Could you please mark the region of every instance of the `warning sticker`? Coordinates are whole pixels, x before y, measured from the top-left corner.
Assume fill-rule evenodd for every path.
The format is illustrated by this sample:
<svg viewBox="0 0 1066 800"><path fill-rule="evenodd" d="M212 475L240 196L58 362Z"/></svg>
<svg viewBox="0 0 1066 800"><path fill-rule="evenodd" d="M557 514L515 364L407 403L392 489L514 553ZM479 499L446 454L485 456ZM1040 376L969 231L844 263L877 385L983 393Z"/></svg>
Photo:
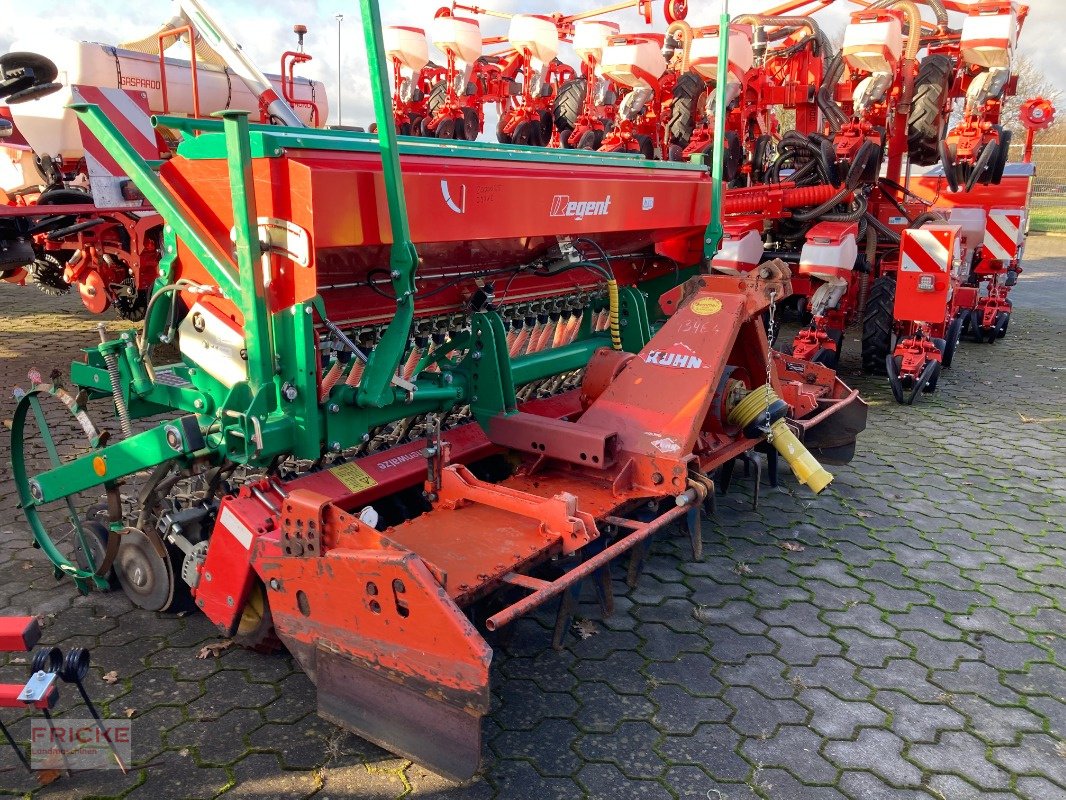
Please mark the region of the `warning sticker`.
<svg viewBox="0 0 1066 800"><path fill-rule="evenodd" d="M377 485L377 481L355 463L347 463L332 468L328 471L352 492L356 493L370 488Z"/></svg>
<svg viewBox="0 0 1066 800"><path fill-rule="evenodd" d="M702 316L709 316L718 313L723 307L722 301L717 298L701 298L694 301L691 305L691 310L696 314Z"/></svg>

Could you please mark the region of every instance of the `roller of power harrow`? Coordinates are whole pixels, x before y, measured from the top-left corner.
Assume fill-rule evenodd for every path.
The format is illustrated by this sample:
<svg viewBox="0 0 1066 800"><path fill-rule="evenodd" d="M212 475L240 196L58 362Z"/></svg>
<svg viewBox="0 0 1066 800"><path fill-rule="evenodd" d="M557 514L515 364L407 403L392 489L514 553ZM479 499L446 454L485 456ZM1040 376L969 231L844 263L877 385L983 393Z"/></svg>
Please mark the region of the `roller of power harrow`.
<svg viewBox="0 0 1066 800"><path fill-rule="evenodd" d="M865 404L827 368L769 353L761 316L769 304L792 293L788 267L772 261L743 277L700 274L712 192L706 170L690 164L650 164L637 157L396 139L388 104L376 3L363 5L380 135L249 126L245 114L227 113L220 122L158 120L171 129L198 129L158 171L139 157L97 107L78 112L166 222L163 261L143 331L103 342L72 368L73 393L35 377L12 420L15 479L33 533L57 567L84 588L107 588L113 574L139 606L164 610L185 591L221 630L247 645L266 647L280 639L316 683L320 714L450 777L469 777L480 759L480 717L488 711L490 649L482 635L558 599L558 628L565 633L567 600L591 580L610 610L608 564L681 518L687 518L695 557L700 553L699 511L714 490L713 476L757 446L772 446L815 491L832 480L801 444L806 438L826 460L848 461L865 422ZM59 400L89 441L84 453L64 463L53 443L44 404ZM119 421L110 435L91 423L85 408L95 399L112 403ZM25 439L36 421L52 467L36 473ZM118 487L149 468L130 513ZM72 498L86 491L108 502L84 507ZM136 420L160 415L165 421L138 433ZM63 520L64 537L55 536L53 506Z"/></svg>

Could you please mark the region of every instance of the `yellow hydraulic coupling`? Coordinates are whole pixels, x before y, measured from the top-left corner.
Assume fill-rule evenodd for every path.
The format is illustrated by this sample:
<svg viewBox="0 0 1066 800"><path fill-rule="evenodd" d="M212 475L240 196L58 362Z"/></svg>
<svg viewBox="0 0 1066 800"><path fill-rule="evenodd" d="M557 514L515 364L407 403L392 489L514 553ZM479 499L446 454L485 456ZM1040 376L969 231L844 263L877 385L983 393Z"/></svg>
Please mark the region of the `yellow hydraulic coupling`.
<svg viewBox="0 0 1066 800"><path fill-rule="evenodd" d="M798 480L818 494L832 482L833 477L812 455L787 425L784 418L788 406L767 385L748 392L729 412L728 421L745 429L745 435L754 438L765 434L764 425L769 408L770 434L767 438L792 469Z"/></svg>

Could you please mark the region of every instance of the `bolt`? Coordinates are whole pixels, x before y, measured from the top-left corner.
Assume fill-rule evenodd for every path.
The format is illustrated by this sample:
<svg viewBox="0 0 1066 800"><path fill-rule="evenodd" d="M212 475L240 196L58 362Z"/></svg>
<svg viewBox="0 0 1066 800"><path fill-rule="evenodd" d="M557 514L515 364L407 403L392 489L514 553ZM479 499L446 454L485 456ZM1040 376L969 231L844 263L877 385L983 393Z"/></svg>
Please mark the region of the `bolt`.
<svg viewBox="0 0 1066 800"><path fill-rule="evenodd" d="M478 399L479 399L477 395L473 395L471 398L471 402L473 403L478 401Z"/></svg>
<svg viewBox="0 0 1066 800"><path fill-rule="evenodd" d="M201 598L202 599L197 599L196 603L198 607L203 608L205 604L205 601Z"/></svg>
<svg viewBox="0 0 1066 800"><path fill-rule="evenodd" d="M653 484L658 485L662 484L664 480L663 476L660 472L656 472L652 474L651 479Z"/></svg>
<svg viewBox="0 0 1066 800"><path fill-rule="evenodd" d="M43 492L39 484L36 480L30 480L30 494L35 500L40 501L43 499Z"/></svg>
<svg viewBox="0 0 1066 800"><path fill-rule="evenodd" d="M329 404L327 408L328 412L334 414L339 413L340 409L339 404L334 402Z"/></svg>
<svg viewBox="0 0 1066 800"><path fill-rule="evenodd" d="M166 426L165 431L165 437L168 445L174 450L179 451L182 445L182 439L179 431L173 426Z"/></svg>
<svg viewBox="0 0 1066 800"><path fill-rule="evenodd" d="M292 402L296 400L298 395L298 390L292 383L286 382L282 388L282 395L286 401Z"/></svg>
<svg viewBox="0 0 1066 800"><path fill-rule="evenodd" d="M370 437L369 433L364 433L362 437L362 441L367 443L370 439Z"/></svg>
<svg viewBox="0 0 1066 800"><path fill-rule="evenodd" d="M390 272L390 277L395 280L396 279L400 278L401 274L398 270L394 270Z"/></svg>
<svg viewBox="0 0 1066 800"><path fill-rule="evenodd" d="M481 359L482 355L481 351L474 351L471 356L472 359L476 361Z"/></svg>
<svg viewBox="0 0 1066 800"><path fill-rule="evenodd" d="M198 398L194 402L194 408L201 410L204 408L205 404L203 400Z"/></svg>
<svg viewBox="0 0 1066 800"><path fill-rule="evenodd" d="M209 582L213 580L213 575L209 572L205 572L204 575L205 580Z"/></svg>
<svg viewBox="0 0 1066 800"><path fill-rule="evenodd" d="M279 580L274 578L269 581L269 585L271 589L276 591L281 589L281 584Z"/></svg>
<svg viewBox="0 0 1066 800"><path fill-rule="evenodd" d="M310 315L312 314L312 307L310 306L306 306L305 309L305 314Z"/></svg>
<svg viewBox="0 0 1066 800"><path fill-rule="evenodd" d="M234 604L234 600L232 596L227 596L226 601L228 606L232 607Z"/></svg>
<svg viewBox="0 0 1066 800"><path fill-rule="evenodd" d="M340 452L342 448L339 441L335 441L330 444L330 449L335 452Z"/></svg>
<svg viewBox="0 0 1066 800"><path fill-rule="evenodd" d="M443 380L444 384L448 385L452 384L454 380L454 376L450 373L445 373L443 376Z"/></svg>

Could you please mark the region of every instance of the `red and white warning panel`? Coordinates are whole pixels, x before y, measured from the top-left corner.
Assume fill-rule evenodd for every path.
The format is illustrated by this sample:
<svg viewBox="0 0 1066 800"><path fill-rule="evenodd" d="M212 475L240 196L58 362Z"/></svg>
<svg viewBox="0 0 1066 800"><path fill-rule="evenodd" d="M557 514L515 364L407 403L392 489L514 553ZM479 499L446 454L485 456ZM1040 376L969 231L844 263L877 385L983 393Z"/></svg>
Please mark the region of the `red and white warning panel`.
<svg viewBox="0 0 1066 800"><path fill-rule="evenodd" d="M989 212L983 244L987 258L1002 261L1012 261L1020 257L1021 249L1025 234L1025 211L1021 209L994 209Z"/></svg>
<svg viewBox="0 0 1066 800"><path fill-rule="evenodd" d="M900 268L898 274L894 310L895 320L938 323L945 321L953 285L957 280L956 272L961 262L962 227L954 224L930 224L918 229L905 230L902 234Z"/></svg>
<svg viewBox="0 0 1066 800"><path fill-rule="evenodd" d="M71 87L74 103L87 103L99 106L124 137L143 158L155 161L168 149L152 126L147 96L145 92L83 85L76 85ZM104 146L89 131L79 119L79 127L92 194L96 205L102 208L140 207L143 201L139 194L126 196L133 184Z"/></svg>

